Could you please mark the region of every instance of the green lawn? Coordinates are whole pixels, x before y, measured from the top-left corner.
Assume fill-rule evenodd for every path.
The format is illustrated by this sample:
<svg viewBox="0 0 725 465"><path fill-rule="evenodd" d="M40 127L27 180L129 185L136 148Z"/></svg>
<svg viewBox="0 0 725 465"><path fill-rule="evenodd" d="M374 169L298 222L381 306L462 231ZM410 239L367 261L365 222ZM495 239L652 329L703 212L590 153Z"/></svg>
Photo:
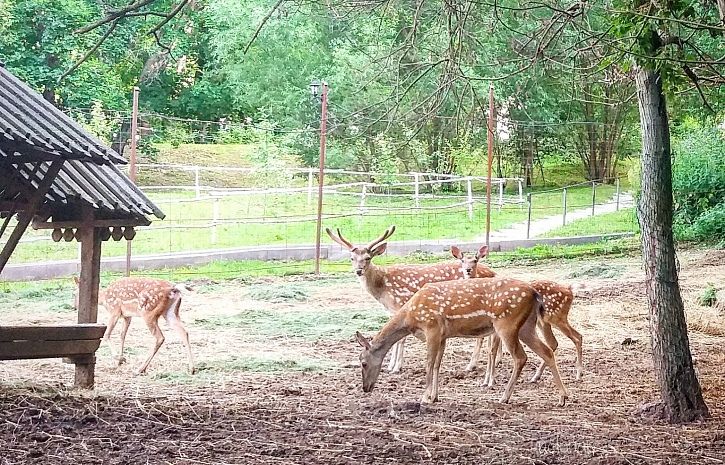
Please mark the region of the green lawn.
<svg viewBox="0 0 725 465"><path fill-rule="evenodd" d="M627 208L619 211L576 220L566 225L546 233L541 237L565 237L624 232L639 232L639 228L634 208Z"/></svg>
<svg viewBox="0 0 725 465"><path fill-rule="evenodd" d="M189 192L168 192L150 194L167 216L165 220L153 222L152 229L139 228L133 243L134 254L146 254L261 245L286 246L315 243L316 195L308 205L307 193L293 194L265 194L229 197L222 197L217 200L193 201L193 194ZM325 195L323 226L341 229L346 237L354 242L367 242L383 232L390 225L394 224L398 227L392 240L422 240L447 238L470 241L485 234L485 205L480 201L475 204L473 218L469 220L467 205L450 208L441 208L459 202L464 202L465 198L421 199L421 209L415 209L411 196L407 194L393 197L367 197L363 215L358 210L360 197L350 195ZM12 263L45 260L70 259L78 257L78 243L38 241L19 244L12 258ZM491 214L491 229L498 230L526 220L527 210L525 205L508 204L499 209L494 205ZM558 214L561 209L561 192L552 192L534 195L532 219ZM587 186L569 190L568 198L570 208L589 205L591 201L591 189ZM105 257L125 255L126 243L110 241L104 244L103 252ZM614 186L597 186L597 202L604 202L614 194ZM216 227L216 238L212 228L207 226L213 217L214 203L218 204L219 220L228 222ZM50 235L51 231L29 231L25 239ZM322 242L330 242L325 235Z"/></svg>
<svg viewBox="0 0 725 465"><path fill-rule="evenodd" d="M347 280L351 274L350 260L331 261L321 260L321 275L312 275L313 265L312 260L298 261L216 261L193 267L138 271L140 275L190 283L196 291L202 293L209 292L229 281L243 285L255 285L249 290L260 300L286 299L305 300L317 286L323 286L334 280ZM617 256L637 254L639 250L639 242L635 237L615 240L607 240L589 244L571 245L542 245L529 248L520 248L514 251L492 253L486 260L493 268L509 265L524 265L550 259L577 259L594 256ZM0 282L0 312L9 308L16 308L20 302L33 302L47 311L74 313L72 306L75 283L70 277L50 280L23 282ZM429 263L449 259L448 254L415 253L404 257L383 255L375 259L378 265L387 265L397 263ZM293 287L277 283L269 290L269 277L300 275ZM101 288L120 277L120 273L103 272L101 276Z"/></svg>

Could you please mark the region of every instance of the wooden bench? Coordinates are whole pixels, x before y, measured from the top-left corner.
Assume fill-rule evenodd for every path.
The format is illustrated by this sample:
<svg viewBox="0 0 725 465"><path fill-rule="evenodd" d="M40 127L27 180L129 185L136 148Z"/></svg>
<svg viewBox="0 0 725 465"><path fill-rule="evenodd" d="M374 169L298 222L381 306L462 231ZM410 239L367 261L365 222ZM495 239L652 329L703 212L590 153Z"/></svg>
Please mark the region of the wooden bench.
<svg viewBox="0 0 725 465"><path fill-rule="evenodd" d="M93 387L94 380L95 354L106 328L104 324L75 324L59 326L0 326L0 360L38 359L45 358L64 358L67 362L76 364L76 375L75 382L76 386L89 388Z"/></svg>

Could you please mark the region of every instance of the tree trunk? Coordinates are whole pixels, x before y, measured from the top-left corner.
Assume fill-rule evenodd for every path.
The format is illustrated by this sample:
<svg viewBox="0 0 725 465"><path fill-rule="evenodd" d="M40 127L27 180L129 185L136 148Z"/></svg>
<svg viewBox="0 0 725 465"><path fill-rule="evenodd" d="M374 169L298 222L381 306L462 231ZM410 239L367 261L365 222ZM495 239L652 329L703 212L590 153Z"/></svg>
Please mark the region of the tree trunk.
<svg viewBox="0 0 725 465"><path fill-rule="evenodd" d="M639 68L636 78L642 134L642 169L641 196L638 207L642 236L642 246L646 277L646 288L649 307L651 340L656 378L661 394L661 401L656 412L669 422L689 422L709 415L693 365L690 349L683 303L680 292L672 228L673 217L672 169L668 120L660 73L646 68Z"/></svg>

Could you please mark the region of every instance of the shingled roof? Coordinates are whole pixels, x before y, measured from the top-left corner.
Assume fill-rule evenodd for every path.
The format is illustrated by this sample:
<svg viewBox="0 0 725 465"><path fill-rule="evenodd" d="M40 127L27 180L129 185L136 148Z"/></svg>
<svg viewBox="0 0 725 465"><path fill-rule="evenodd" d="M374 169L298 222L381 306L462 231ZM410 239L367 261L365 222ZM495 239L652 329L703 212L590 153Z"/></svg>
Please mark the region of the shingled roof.
<svg viewBox="0 0 725 465"><path fill-rule="evenodd" d="M66 221L78 219L83 205L90 205L97 213L96 218L127 220L148 223L146 216L153 215L163 219L164 215L114 164L126 164L123 158L86 131L76 122L47 101L39 94L11 73L0 64L0 172L3 178L32 190L38 186L47 171L48 165L36 163L41 160L49 162L63 160L63 165L46 195L43 207L45 212ZM17 195L17 189L8 188L4 180L0 180L0 200L13 200Z"/></svg>

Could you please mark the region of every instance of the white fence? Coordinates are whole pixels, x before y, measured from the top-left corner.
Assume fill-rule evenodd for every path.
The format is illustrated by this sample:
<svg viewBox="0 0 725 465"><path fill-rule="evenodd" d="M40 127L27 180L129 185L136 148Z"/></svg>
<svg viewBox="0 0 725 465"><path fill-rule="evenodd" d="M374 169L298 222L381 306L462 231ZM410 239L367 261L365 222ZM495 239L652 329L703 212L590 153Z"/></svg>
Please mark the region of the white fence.
<svg viewBox="0 0 725 465"><path fill-rule="evenodd" d="M324 186L323 199L327 196L350 196L360 198L355 207L349 211L323 213L323 220L354 216L379 215L388 213L449 211L455 209L467 210L468 218L473 219L475 204L485 205L486 197L485 192L486 178L481 176L463 176L447 174L418 172L395 174L328 169L324 175L342 175L355 177L401 179L395 182L379 183L364 181L338 183ZM193 173L194 185L140 185L141 190L152 197L154 192L182 191L193 192L194 196L153 200L163 209L163 205L189 203L211 202L211 217L204 220L191 220L184 222L156 222L151 226L142 228L146 231L180 229L209 229L211 244L217 243L217 226L238 224L289 224L316 221L316 214L309 212L285 216L263 217L224 218L222 200L270 194L283 195L306 195L307 205L311 206L317 195L317 170L304 168L286 170L288 175L302 174L307 176L306 187L245 188L239 187L223 188L205 185L202 181L204 173L237 173L248 175L265 171L253 168L213 167L171 164L138 164L138 171L162 169ZM500 210L506 204L524 204L522 178L492 178L492 205ZM459 183L464 194L441 194L444 185ZM390 205L380 206L368 200L375 197L396 198ZM49 235L25 237L21 242L32 242L51 239ZM424 205L426 200L450 200L450 204ZM515 194L504 194L507 182L516 185ZM474 185L478 185L481 192L474 191Z"/></svg>

